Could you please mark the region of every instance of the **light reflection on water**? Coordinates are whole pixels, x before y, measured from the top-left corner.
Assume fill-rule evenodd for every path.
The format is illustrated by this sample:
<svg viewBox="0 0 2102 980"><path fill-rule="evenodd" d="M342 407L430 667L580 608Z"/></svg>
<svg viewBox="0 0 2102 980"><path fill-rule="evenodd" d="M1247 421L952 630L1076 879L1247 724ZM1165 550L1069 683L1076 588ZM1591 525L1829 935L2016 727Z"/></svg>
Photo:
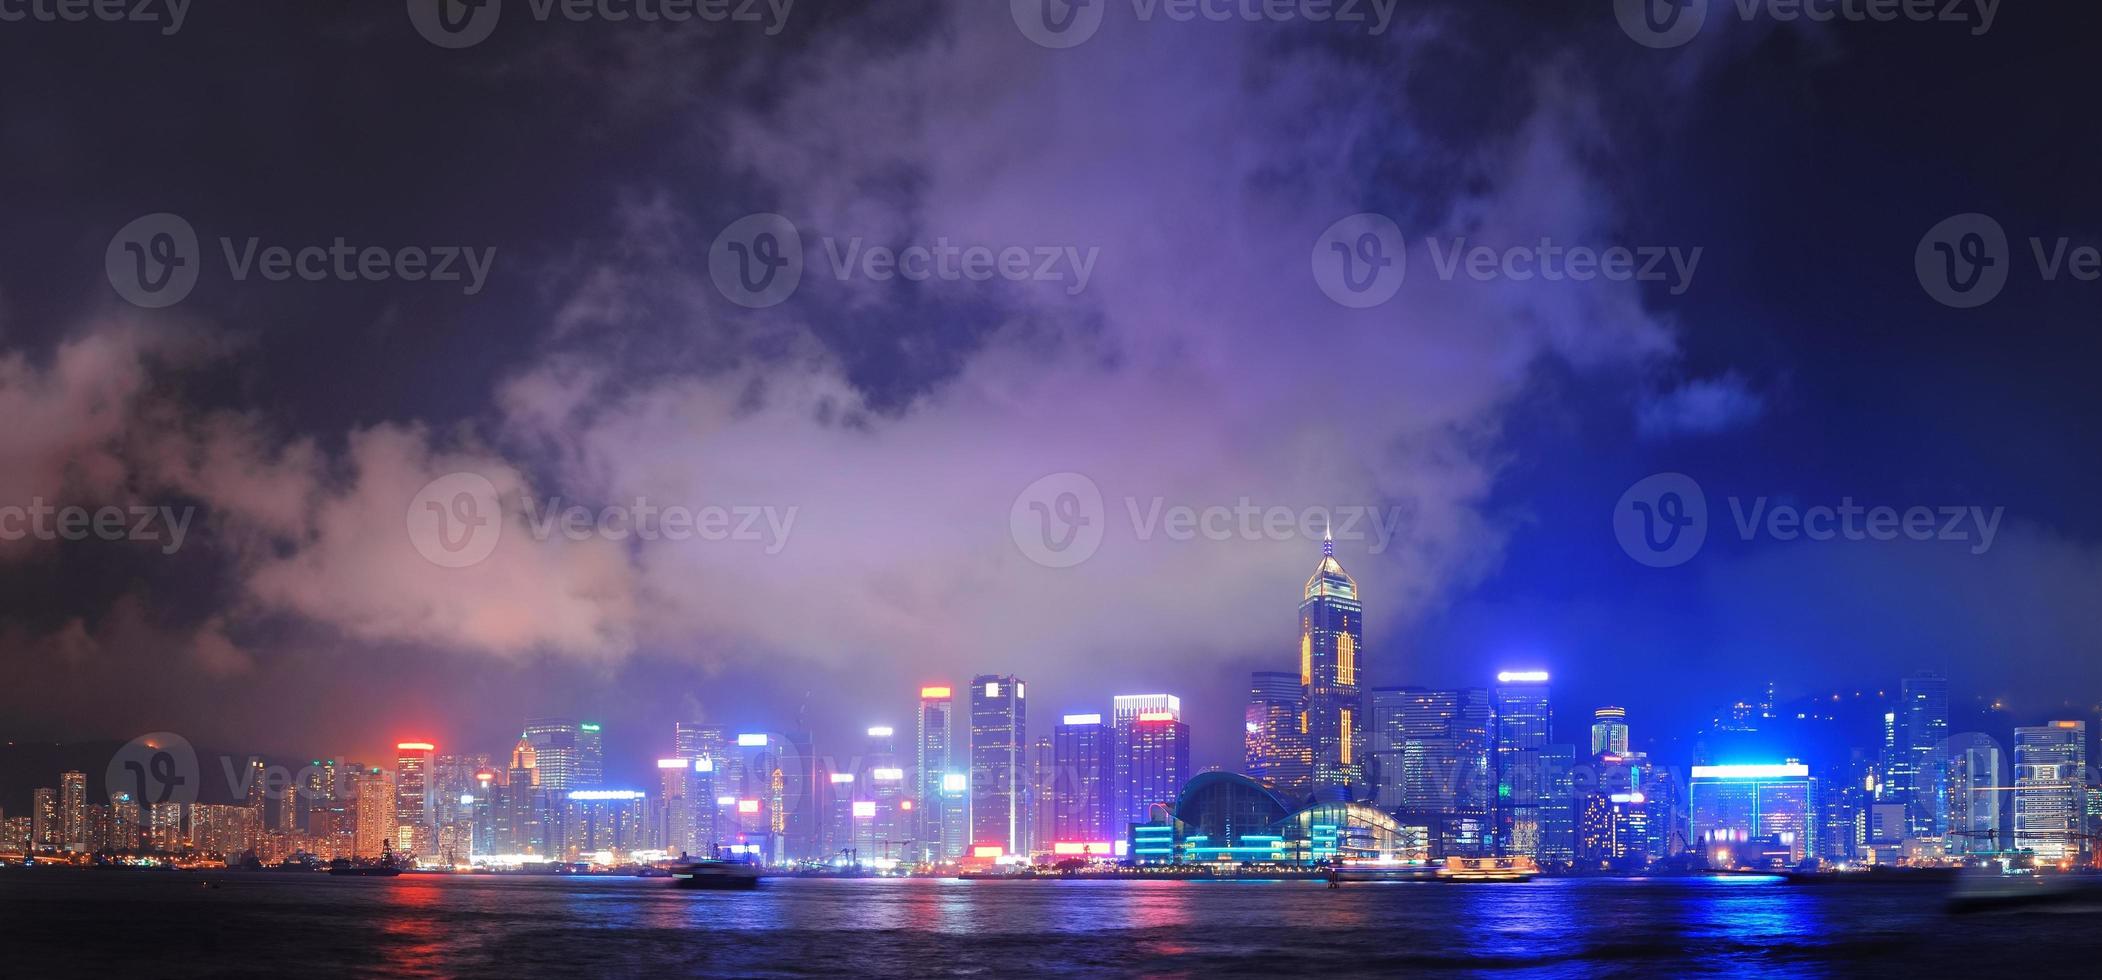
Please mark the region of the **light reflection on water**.
<svg viewBox="0 0 2102 980"><path fill-rule="evenodd" d="M300 963L314 970L397 976L652 975L735 974L895 976L1134 975L1201 978L1307 974L1380 976L1445 971L1521 976L1835 975L1879 972L2018 971L2025 956L2038 974L2078 967L2102 953L2102 915L1995 918L1987 929L1946 917L1938 890L1909 887L1792 886L1769 880L1544 880L1526 884L1357 883L1332 890L1321 882L770 880L754 892L680 892L661 879L458 877L339 879L313 875L229 874L219 889L199 890L192 876L57 875L0 876L0 913L18 927L8 953L14 975L76 975L112 969L157 976L209 976L223 948L140 961L140 951L186 949L205 935L238 936L241 963ZM115 909L120 909L127 941L106 942Z"/></svg>

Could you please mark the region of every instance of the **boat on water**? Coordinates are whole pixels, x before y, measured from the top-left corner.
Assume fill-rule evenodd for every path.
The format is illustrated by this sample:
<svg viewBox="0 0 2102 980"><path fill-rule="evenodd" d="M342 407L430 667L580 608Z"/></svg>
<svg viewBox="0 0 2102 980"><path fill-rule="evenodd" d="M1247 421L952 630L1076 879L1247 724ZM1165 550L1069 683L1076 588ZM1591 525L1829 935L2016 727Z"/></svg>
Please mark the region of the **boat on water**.
<svg viewBox="0 0 2102 980"><path fill-rule="evenodd" d="M671 877L674 887L685 889L712 890L747 890L756 888L760 880L759 868L752 863L717 860L697 860L672 865Z"/></svg>
<svg viewBox="0 0 2102 980"><path fill-rule="evenodd" d="M1539 869L1533 858L1521 856L1502 857L1448 857L1444 867L1437 870L1438 880L1456 882L1529 882L1539 875Z"/></svg>
<svg viewBox="0 0 2102 980"><path fill-rule="evenodd" d="M1988 873L1966 875L1960 879L1950 897L1947 909L1953 914L1970 914L2081 905L2102 906L2102 876L2075 874L2004 874Z"/></svg>
<svg viewBox="0 0 2102 980"><path fill-rule="evenodd" d="M362 863L343 858L338 858L330 862L328 873L333 876L356 877L396 877L403 873L402 863L395 857L390 844L384 844L381 856L373 863Z"/></svg>

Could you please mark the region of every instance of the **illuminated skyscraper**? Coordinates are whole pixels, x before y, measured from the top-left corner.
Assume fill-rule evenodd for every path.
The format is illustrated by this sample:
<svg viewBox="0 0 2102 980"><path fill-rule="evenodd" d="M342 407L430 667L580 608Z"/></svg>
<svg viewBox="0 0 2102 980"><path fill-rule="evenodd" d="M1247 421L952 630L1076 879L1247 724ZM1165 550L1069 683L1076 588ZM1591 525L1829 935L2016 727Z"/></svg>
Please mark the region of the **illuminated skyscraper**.
<svg viewBox="0 0 2102 980"><path fill-rule="evenodd" d="M1298 802L1311 793L1312 759L1305 726L1305 690L1297 673L1264 671L1251 673L1250 698L1245 716L1244 763L1246 774L1286 799Z"/></svg>
<svg viewBox="0 0 2102 980"><path fill-rule="evenodd" d="M1145 803L1134 797L1131 747L1137 720L1143 716L1167 716L1180 720L1180 698L1169 694L1114 695L1112 699L1110 756L1111 780L1110 785L1111 827L1120 831L1127 823L1146 823Z"/></svg>
<svg viewBox="0 0 2102 980"><path fill-rule="evenodd" d="M62 818L59 793L55 788L44 787L35 789L32 795L32 839L34 848L42 850L55 850L61 845Z"/></svg>
<svg viewBox="0 0 2102 980"><path fill-rule="evenodd" d="M1987 737L1973 733L1954 742L1949 750L1949 849L1955 853L1988 854L2004 849L2002 819L2005 809L2006 787L2011 776L2005 755L1998 743Z"/></svg>
<svg viewBox="0 0 2102 980"><path fill-rule="evenodd" d="M905 859L904 840L911 834L905 829L905 820L911 813L902 806L908 797L906 775L897 758L894 727L886 725L867 728L867 746L858 783L853 813L857 847L864 862L885 859Z"/></svg>
<svg viewBox="0 0 2102 980"><path fill-rule="evenodd" d="M1137 815L1130 824L1150 823L1151 809L1156 806L1172 807L1183 786L1190 779L1190 733L1187 725L1166 711L1140 714L1133 724L1127 747L1130 780L1125 795L1129 812Z"/></svg>
<svg viewBox="0 0 2102 980"><path fill-rule="evenodd" d="M952 776L957 783L966 779L959 771L953 748L953 693L951 687L940 685L921 688L917 723L915 763L918 794L915 808L919 857L930 862L952 861L963 853L966 814L952 812L945 786Z"/></svg>
<svg viewBox="0 0 2102 980"><path fill-rule="evenodd" d="M397 825L394 788L391 774L377 767L357 773L355 785L355 855L367 859L380 858L385 847L394 839Z"/></svg>
<svg viewBox="0 0 2102 980"><path fill-rule="evenodd" d="M1111 819L1110 785L1113 768L1110 764L1112 731L1099 714L1066 714L1055 730L1053 750L1055 774L1052 787L1053 842L1104 843L1124 839Z"/></svg>
<svg viewBox="0 0 2102 980"><path fill-rule="evenodd" d="M1948 827L1948 683L1945 677L1934 673L1923 673L1902 681L1900 705L1903 747L1912 784L1907 800L1909 827L1915 837L1943 837Z"/></svg>
<svg viewBox="0 0 2102 980"><path fill-rule="evenodd" d="M636 850L649 849L655 843L650 832L649 807L646 793L632 790L591 789L570 791L566 795L567 805L563 822L565 833L565 857L570 860L621 862Z"/></svg>
<svg viewBox="0 0 2102 980"><path fill-rule="evenodd" d="M1690 837L1710 867L1792 867L1819 852L1816 792L1807 766L1790 763L1769 765L1692 766Z"/></svg>
<svg viewBox="0 0 2102 980"><path fill-rule="evenodd" d="M397 850L407 856L422 857L435 855L435 810L432 803L435 746L427 742L403 742L398 744L394 780L395 841Z"/></svg>
<svg viewBox="0 0 2102 980"><path fill-rule="evenodd" d="M1625 756L1630 752L1630 732L1625 708L1608 706L1597 709L1594 713L1594 722L1591 728L1590 753L1593 757L1602 755Z"/></svg>
<svg viewBox="0 0 2102 980"><path fill-rule="evenodd" d="M680 845L692 854L705 857L713 855L715 846L725 842L720 838L718 821L721 808L717 801L723 794L717 787L728 785L729 754L726 750L724 729L720 726L693 722L675 722L674 755L687 762L687 789L683 806L689 834Z"/></svg>
<svg viewBox="0 0 2102 980"><path fill-rule="evenodd" d="M87 829L86 774L78 771L61 772L59 789L60 829L59 845L65 850L86 851Z"/></svg>
<svg viewBox="0 0 2102 980"><path fill-rule="evenodd" d="M583 722L578 725L576 738L577 752L577 767L574 785L580 788L598 788L604 781L602 726L594 722Z"/></svg>
<svg viewBox="0 0 2102 980"><path fill-rule="evenodd" d="M690 760L721 751L724 740L724 729L719 725L712 725L695 722L677 722L675 726L674 741L675 745L673 755Z"/></svg>
<svg viewBox="0 0 2102 980"><path fill-rule="evenodd" d="M1363 782L1363 720L1361 682L1362 609L1356 584L1334 557L1333 540L1323 540L1323 559L1305 585L1299 612L1300 672L1307 714L1305 726L1312 758L1312 789L1318 797L1340 800Z"/></svg>
<svg viewBox="0 0 2102 980"><path fill-rule="evenodd" d="M2055 721L2045 726L2016 728L2014 816L2015 849L2033 852L2039 863L2057 864L2076 861L2081 857L2086 811L2086 727L2084 721Z"/></svg>
<svg viewBox="0 0 2102 980"><path fill-rule="evenodd" d="M533 748L533 767L536 772L536 782L543 789L560 792L579 787L580 774L583 770L580 726L572 720L563 718L542 718L528 721L522 737Z"/></svg>
<svg viewBox="0 0 2102 980"><path fill-rule="evenodd" d="M1375 798L1380 806L1402 816L1405 822L1430 828L1433 856L1479 856L1492 839L1491 817L1495 786L1492 761L1493 714L1487 689L1436 689L1408 687L1375 690L1370 744L1380 753Z"/></svg>
<svg viewBox="0 0 2102 980"><path fill-rule="evenodd" d="M999 847L1004 854L1020 853L1024 842L1023 781L1026 774L1024 752L1027 742L1025 688L1014 676L981 675L973 679L971 689L970 786L971 853L979 855L981 848Z"/></svg>
<svg viewBox="0 0 2102 980"><path fill-rule="evenodd" d="M1507 671L1499 674L1493 693L1496 719L1497 829L1496 843L1499 853L1539 858L1543 843L1545 808L1551 801L1549 764L1545 754L1550 742L1551 718L1547 673L1537 671Z"/></svg>
<svg viewBox="0 0 2102 980"><path fill-rule="evenodd" d="M675 853L695 853L694 809L690 795L694 765L690 759L674 757L656 761L661 789L656 801L658 813L654 815L666 850Z"/></svg>

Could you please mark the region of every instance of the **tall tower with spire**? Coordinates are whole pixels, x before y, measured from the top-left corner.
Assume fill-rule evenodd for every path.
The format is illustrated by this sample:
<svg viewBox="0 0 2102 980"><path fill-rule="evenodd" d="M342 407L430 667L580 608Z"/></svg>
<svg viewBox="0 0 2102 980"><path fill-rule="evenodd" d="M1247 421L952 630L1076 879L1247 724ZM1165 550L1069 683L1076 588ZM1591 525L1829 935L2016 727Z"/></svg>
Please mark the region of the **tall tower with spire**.
<svg viewBox="0 0 2102 980"><path fill-rule="evenodd" d="M1316 797L1326 799L1342 798L1363 782L1364 726L1361 692L1362 608L1356 583L1335 558L1332 536L1324 534L1321 562L1306 584L1300 609L1300 675L1305 707L1302 724L1312 756L1312 782Z"/></svg>

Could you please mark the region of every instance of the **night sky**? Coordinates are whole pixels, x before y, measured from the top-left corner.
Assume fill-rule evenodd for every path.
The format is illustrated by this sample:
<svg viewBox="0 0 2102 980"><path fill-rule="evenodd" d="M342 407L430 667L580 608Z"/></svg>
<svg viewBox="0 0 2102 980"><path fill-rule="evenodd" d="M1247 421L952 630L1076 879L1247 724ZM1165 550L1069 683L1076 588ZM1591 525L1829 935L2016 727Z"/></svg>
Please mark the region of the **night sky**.
<svg viewBox="0 0 2102 980"><path fill-rule="evenodd" d="M1318 532L1181 540L1134 529L1151 507L1365 508L1398 518L1389 539L1339 536L1336 554L1363 589L1372 684L1484 685L1503 667L1553 670L1558 734L1573 742L1598 704L1629 706L1637 744L1656 744L1774 681L1783 698L1888 687L1914 669L1945 670L1957 703L2002 697L2018 722L2096 715L2102 680L2098 282L2043 279L2028 242L2102 242L2090 4L2002 4L1988 32L1953 23L1783 23L1716 2L1698 38L1670 50L1635 43L1606 1L1402 3L1390 25L1141 21L1119 0L1085 44L1057 50L1030 41L1004 1L797 2L781 23L539 22L516 0L486 42L452 51L425 40L397 0L352 4L198 3L172 37L153 24L0 22L0 504L196 508L180 550L140 541L0 541L0 737L87 742L167 729L230 751L373 758L412 734L460 751L505 751L529 714L602 720L612 771L640 781L679 718L837 738L881 722L908 734L918 685L1010 672L1029 682L1033 733L1122 693L1180 693L1202 764L1236 765L1248 671L1296 666L1298 592L1321 555ZM533 540L514 511L486 561L449 569L420 554L407 519L430 480L479 473L509 498L796 510L781 541ZM495 249L486 283L237 279L219 242ZM1976 507L2000 514L1992 542L1740 538L1729 500L1778 506ZM1701 249L1684 282L1439 277L1439 251L1467 244ZM838 278L830 252L945 242L1093 257L1086 281ZM2011 243L2004 291L1978 309L1937 303L1914 264L1928 230L1970 211L1995 217ZM1614 533L1622 493L1656 473L1685 473L1706 492L1707 543L1673 568L1638 563ZM195 290L160 310L126 301L104 259L128 224L161 211L181 215L202 241ZM1316 278L1331 225L1368 211L1392 218L1406 242L1406 276L1390 300L1361 310L1330 299ZM739 218L771 212L794 223L805 257L794 295L755 310L718 285L710 249ZM1099 550L1071 568L1031 560L1024 489L1053 473L1082 473L1102 494Z"/></svg>

